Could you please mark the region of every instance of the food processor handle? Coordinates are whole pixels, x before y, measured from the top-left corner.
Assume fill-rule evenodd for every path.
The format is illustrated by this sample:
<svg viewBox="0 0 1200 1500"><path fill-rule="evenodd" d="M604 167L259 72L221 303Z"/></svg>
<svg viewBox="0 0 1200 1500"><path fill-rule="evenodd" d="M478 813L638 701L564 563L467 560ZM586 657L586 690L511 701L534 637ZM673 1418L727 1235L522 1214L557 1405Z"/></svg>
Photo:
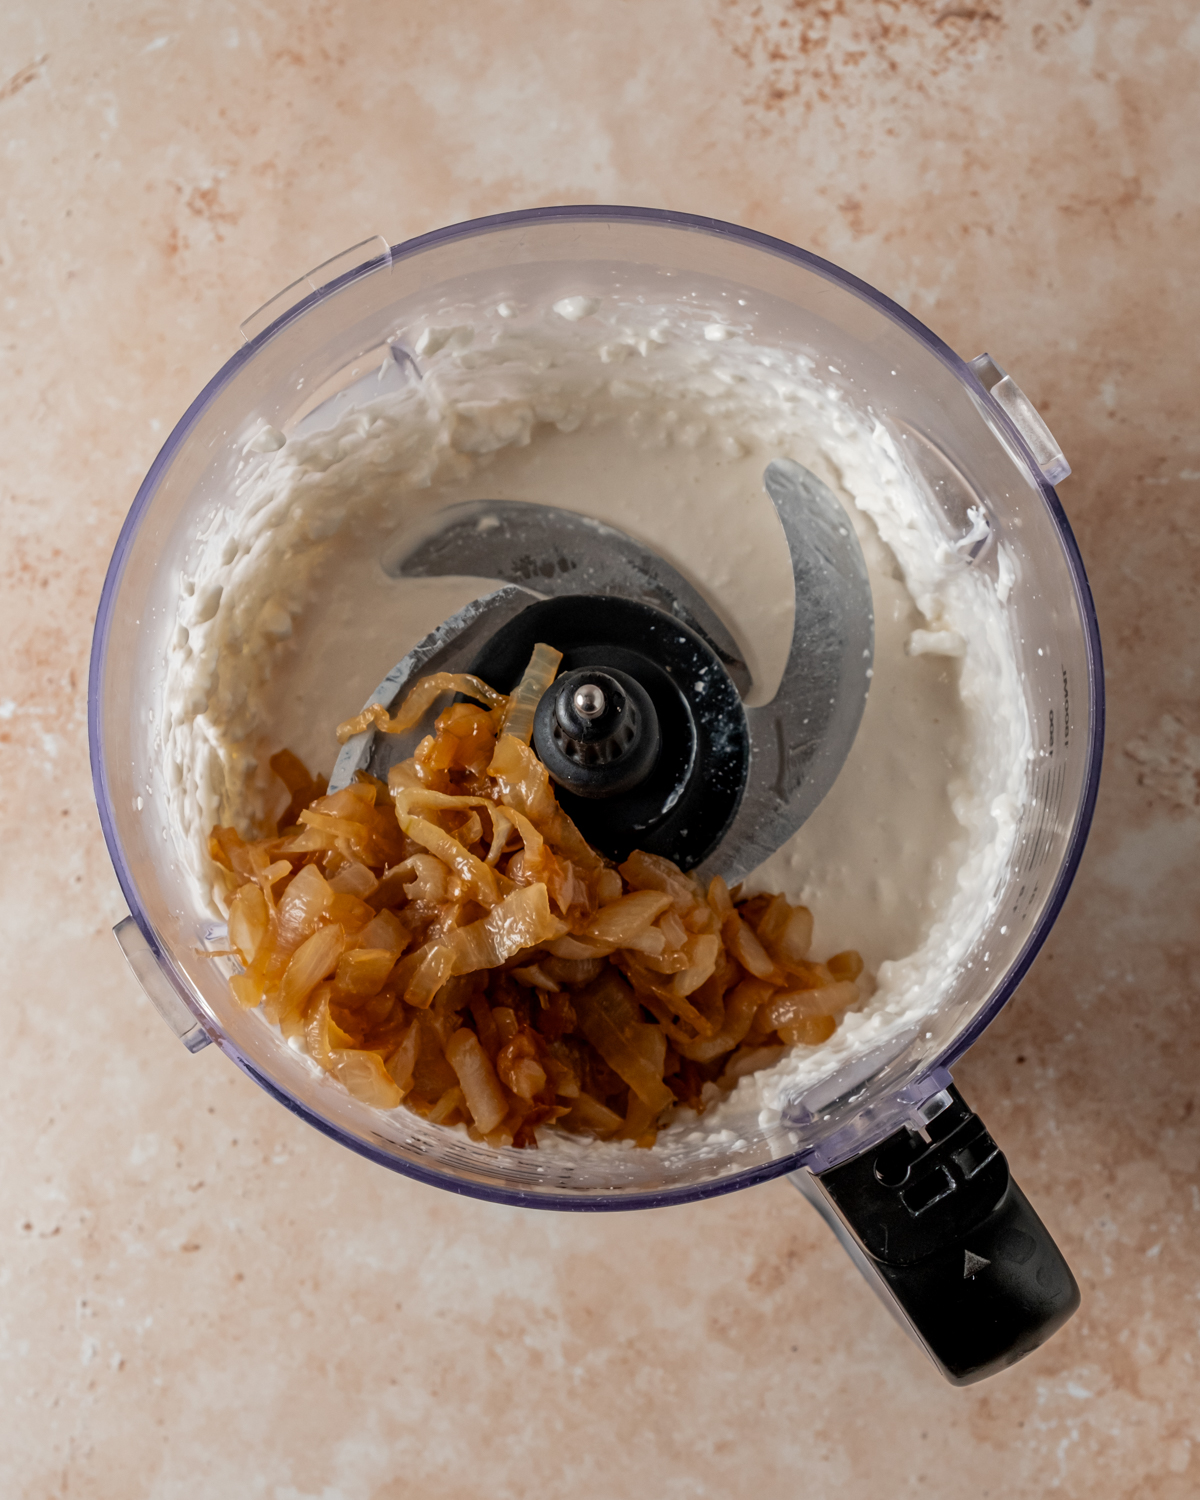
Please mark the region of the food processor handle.
<svg viewBox="0 0 1200 1500"><path fill-rule="evenodd" d="M956 1089L949 1087L942 1110L918 1129L907 1126L870 1149L828 1170L795 1172L791 1179L821 1213L879 1296L952 1384L967 1385L1012 1366L1054 1334L1079 1307L1080 1291L1065 1259L1009 1171L1007 1160Z"/></svg>

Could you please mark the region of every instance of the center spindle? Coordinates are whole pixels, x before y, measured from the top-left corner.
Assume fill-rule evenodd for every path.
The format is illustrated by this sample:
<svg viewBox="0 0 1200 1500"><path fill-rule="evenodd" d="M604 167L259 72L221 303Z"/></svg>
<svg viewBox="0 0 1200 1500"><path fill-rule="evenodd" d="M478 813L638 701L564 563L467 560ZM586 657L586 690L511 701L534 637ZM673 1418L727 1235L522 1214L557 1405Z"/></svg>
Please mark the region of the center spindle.
<svg viewBox="0 0 1200 1500"><path fill-rule="evenodd" d="M604 713L607 701L601 688L594 683L589 682L579 687L575 692L572 700L575 710L584 718L589 720L597 718Z"/></svg>

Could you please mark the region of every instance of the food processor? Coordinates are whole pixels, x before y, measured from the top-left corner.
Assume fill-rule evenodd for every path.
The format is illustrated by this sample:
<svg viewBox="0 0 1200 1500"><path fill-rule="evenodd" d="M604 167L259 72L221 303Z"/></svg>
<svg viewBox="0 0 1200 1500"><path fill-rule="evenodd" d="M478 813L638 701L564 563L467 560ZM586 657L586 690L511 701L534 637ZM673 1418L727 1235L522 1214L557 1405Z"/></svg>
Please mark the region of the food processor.
<svg viewBox="0 0 1200 1500"><path fill-rule="evenodd" d="M296 283L242 325L245 343L196 398L155 459L124 525L103 587L90 662L89 729L94 784L105 838L131 914L115 932L145 992L191 1052L212 1042L290 1111L376 1163L449 1190L519 1206L592 1211L683 1203L786 1175L820 1211L877 1293L950 1381L963 1385L1010 1366L1061 1326L1078 1305L1079 1291L1063 1258L1011 1176L1004 1155L954 1087L949 1070L1011 996L1056 919L1081 855L1096 796L1103 728L1102 668L1095 616L1080 557L1053 487L1070 471L1053 437L1013 380L986 354L967 364L902 308L834 265L776 239L712 219L632 207L562 207L499 215L447 228L396 246L370 239ZM779 1119L734 1142L693 1132L664 1151L542 1153L492 1147L400 1109L384 1113L359 1102L230 996L223 927L201 904L172 842L155 721L181 577L244 478L248 454L268 452L294 433L318 429L360 398L364 383L421 379L421 357L405 335L448 305L616 297L631 301L686 296L735 301L750 338L817 357L842 401L888 433L939 519L946 549L1000 581L1033 738L1024 809L987 925L932 1012L786 1100ZM805 818L831 784L859 721L871 646L869 606L855 587L853 548L839 556L835 513L822 566L814 566L827 491L785 459L764 476L793 555L799 640L804 609L824 605L824 662L793 660L772 711L744 710L746 741L725 743L730 791L693 799L709 833L671 847L698 872L745 874ZM398 666L392 696L442 649L474 662L532 607L564 626L573 598L511 575L511 563L549 536L593 569L591 599L609 599L608 647L641 643L670 622L682 645L716 664L731 714L745 685L737 645L697 590L604 522L571 540L572 521L530 505L450 515L434 537L380 562L396 576L475 572L501 585ZM605 702L597 671L625 691L612 651L573 686L578 748ZM820 731L792 756L787 714L818 683L830 690ZM347 780L380 749L367 732L347 744L335 775ZM486 560L470 560L481 521L491 543Z"/></svg>

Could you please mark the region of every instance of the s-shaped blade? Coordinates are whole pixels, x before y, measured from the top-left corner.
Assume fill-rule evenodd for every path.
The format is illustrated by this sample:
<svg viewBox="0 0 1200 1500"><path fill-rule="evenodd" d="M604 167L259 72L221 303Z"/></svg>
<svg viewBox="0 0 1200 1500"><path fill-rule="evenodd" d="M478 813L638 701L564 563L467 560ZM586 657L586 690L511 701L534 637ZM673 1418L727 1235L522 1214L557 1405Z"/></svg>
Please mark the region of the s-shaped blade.
<svg viewBox="0 0 1200 1500"><path fill-rule="evenodd" d="M767 467L763 482L783 525L795 579L795 614L790 651L777 693L769 704L745 710L751 744L749 773L741 803L717 851L698 869L701 876L720 874L732 885L769 857L807 820L833 784L853 744L862 717L873 664L874 636L873 602L865 560L848 515L830 490L805 468L790 460L776 460ZM455 614L409 653L368 700L394 709L419 677L436 670L465 671L484 641L543 593L610 592L654 604L709 640L744 697L749 678L735 643L701 596L668 565L619 531L560 509L521 502L472 502L451 509L447 526L386 566L392 576L464 575L526 578L536 591L512 583ZM346 743L334 769L330 790L349 784L358 768L386 779L388 766L412 749L418 735L391 738L369 730Z"/></svg>
<svg viewBox="0 0 1200 1500"><path fill-rule="evenodd" d="M625 533L592 518L556 507L520 501L471 501L452 506L440 513L437 531L385 560L384 569L391 577L474 576L520 586L545 597L573 594L613 594L649 604L672 616L701 637L717 655L743 699L750 692L750 675L735 639L704 597L669 564Z"/></svg>
<svg viewBox="0 0 1200 1500"><path fill-rule="evenodd" d="M763 483L778 513L789 547L795 582L795 614L791 648L776 696L769 704L745 710L751 739L750 771L740 807L718 849L697 871L702 877L720 874L730 885L745 876L777 850L812 814L835 780L853 744L861 720L872 673L874 642L873 602L865 560L849 516L828 487L792 460L775 460L766 469Z"/></svg>

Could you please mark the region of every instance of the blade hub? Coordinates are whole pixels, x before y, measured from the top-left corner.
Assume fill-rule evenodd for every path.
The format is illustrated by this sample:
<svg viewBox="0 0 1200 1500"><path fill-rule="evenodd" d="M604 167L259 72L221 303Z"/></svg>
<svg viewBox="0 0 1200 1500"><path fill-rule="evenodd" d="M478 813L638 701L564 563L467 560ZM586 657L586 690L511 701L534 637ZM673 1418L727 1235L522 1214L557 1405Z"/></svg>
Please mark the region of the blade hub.
<svg viewBox="0 0 1200 1500"><path fill-rule="evenodd" d="M538 641L564 653L559 677L543 696L535 715L533 746L557 784L557 799L591 844L618 862L636 849L661 855L690 870L717 848L741 801L749 767L750 747L745 715L737 690L715 652L698 635L654 606L617 596L575 594L534 603L503 625L475 656L468 669L501 692L513 691ZM589 720L575 710L574 695L585 687L599 687L605 711Z"/></svg>
<svg viewBox="0 0 1200 1500"><path fill-rule="evenodd" d="M658 719L651 697L635 678L626 673L585 667L561 676L541 700L534 721L533 746L556 784L586 798L608 798L630 791L644 782L657 762L661 741Z"/></svg>

